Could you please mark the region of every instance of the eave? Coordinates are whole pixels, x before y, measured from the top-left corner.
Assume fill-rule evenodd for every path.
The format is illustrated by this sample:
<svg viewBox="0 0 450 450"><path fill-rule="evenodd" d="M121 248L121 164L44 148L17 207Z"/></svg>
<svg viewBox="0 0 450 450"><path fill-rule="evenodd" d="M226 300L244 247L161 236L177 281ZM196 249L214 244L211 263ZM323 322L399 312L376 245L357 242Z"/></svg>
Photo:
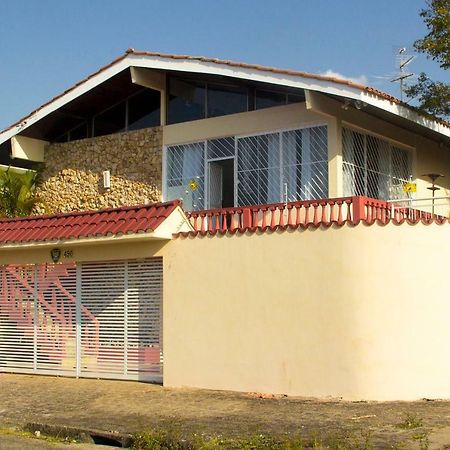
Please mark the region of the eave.
<svg viewBox="0 0 450 450"><path fill-rule="evenodd" d="M128 50L125 54L56 97L10 127L0 133L0 144L20 133L43 118L55 111L126 69L136 67L168 71L204 74L226 77L318 92L333 96L360 101L375 108L405 119L421 127L450 138L450 123L437 119L430 119L392 96L372 88L350 81L298 71L256 65L203 57L181 56L176 55Z"/></svg>

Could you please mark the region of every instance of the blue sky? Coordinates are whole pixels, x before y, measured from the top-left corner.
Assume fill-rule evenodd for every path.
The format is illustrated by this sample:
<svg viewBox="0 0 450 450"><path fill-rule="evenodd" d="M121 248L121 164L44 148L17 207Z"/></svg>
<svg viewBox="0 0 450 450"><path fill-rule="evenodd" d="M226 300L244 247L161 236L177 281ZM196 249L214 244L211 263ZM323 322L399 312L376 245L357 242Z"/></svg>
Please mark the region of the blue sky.
<svg viewBox="0 0 450 450"><path fill-rule="evenodd" d="M216 57L320 73L331 72L356 79L398 96L398 86L380 77L393 75L395 68L395 51L402 46L411 48L414 40L423 36L427 32L418 11L426 5L424 0L133 0L1 0L0 55L0 129L6 127L62 91L123 53L127 48ZM420 54L409 68L415 72L425 71L437 79L449 82L450 72L443 72L436 64Z"/></svg>

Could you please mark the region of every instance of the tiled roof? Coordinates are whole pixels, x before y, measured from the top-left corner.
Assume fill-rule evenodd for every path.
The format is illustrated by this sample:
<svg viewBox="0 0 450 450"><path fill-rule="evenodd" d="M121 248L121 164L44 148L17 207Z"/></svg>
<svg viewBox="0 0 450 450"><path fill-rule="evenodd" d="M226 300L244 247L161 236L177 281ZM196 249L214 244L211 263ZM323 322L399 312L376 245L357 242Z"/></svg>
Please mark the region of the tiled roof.
<svg viewBox="0 0 450 450"><path fill-rule="evenodd" d="M180 201L175 201L146 205L132 206L94 211L88 211L39 216L34 216L0 220L0 245L16 243L39 242L125 235L155 231L170 214L180 205Z"/></svg>
<svg viewBox="0 0 450 450"><path fill-rule="evenodd" d="M353 81L324 75L314 74L302 71L287 69L283 69L267 66L237 62L228 60L200 56L178 55L158 52L140 51L133 49L128 49L125 53L100 69L53 98L10 126L0 131L1 134L24 122L30 117L42 109L91 79L95 76L101 73L123 60L129 55L156 57L168 59L195 61L225 65L238 68L250 69L258 71L297 76L324 81L328 81L362 90L381 98L415 111L420 114L423 114L419 110L405 103L391 95L368 86ZM437 122L449 128L450 128L450 122L437 118L432 118Z"/></svg>
<svg viewBox="0 0 450 450"><path fill-rule="evenodd" d="M369 92L395 103L401 104L402 102L395 97L371 87L351 80L324 75L315 74L303 71L288 69L277 68L268 66L238 62L229 60L225 60L200 56L178 55L155 52L141 51L132 49L128 49L126 53L140 56L159 57L169 59L178 59L211 63L228 66L272 73L299 76L306 78L332 82L352 87ZM410 106L405 103L402 104L405 106Z"/></svg>

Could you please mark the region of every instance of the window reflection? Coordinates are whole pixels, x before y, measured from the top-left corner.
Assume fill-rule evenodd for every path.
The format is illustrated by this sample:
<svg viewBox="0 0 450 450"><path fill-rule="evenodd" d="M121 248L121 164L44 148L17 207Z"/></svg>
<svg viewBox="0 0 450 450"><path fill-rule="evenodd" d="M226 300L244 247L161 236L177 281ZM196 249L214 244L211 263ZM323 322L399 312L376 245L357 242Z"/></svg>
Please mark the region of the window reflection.
<svg viewBox="0 0 450 450"><path fill-rule="evenodd" d="M160 124L160 92L153 90L145 90L129 98L128 103L128 120L127 129L128 131L157 126Z"/></svg>
<svg viewBox="0 0 450 450"><path fill-rule="evenodd" d="M207 117L214 117L247 111L247 89L238 87L208 84L207 89Z"/></svg>
<svg viewBox="0 0 450 450"><path fill-rule="evenodd" d="M124 101L98 115L94 119L94 136L99 136L125 131L126 125L126 105Z"/></svg>
<svg viewBox="0 0 450 450"><path fill-rule="evenodd" d="M179 80L173 78L169 80L169 94L168 117L168 122L169 124L201 119L205 118L205 109L206 91L204 83L199 83L183 80Z"/></svg>

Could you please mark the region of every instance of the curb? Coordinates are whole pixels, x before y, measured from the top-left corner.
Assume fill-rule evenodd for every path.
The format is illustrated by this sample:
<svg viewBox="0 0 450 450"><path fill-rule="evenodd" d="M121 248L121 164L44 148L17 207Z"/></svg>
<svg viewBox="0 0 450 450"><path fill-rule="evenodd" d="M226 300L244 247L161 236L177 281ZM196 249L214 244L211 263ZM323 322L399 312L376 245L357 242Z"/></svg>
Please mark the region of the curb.
<svg viewBox="0 0 450 450"><path fill-rule="evenodd" d="M132 444L133 439L131 434L117 432L83 428L64 426L66 425L54 425L34 422L30 422L21 428L34 434L40 433L49 436L58 438L75 440L81 443L86 443L103 445L107 445L120 448L129 448Z"/></svg>

